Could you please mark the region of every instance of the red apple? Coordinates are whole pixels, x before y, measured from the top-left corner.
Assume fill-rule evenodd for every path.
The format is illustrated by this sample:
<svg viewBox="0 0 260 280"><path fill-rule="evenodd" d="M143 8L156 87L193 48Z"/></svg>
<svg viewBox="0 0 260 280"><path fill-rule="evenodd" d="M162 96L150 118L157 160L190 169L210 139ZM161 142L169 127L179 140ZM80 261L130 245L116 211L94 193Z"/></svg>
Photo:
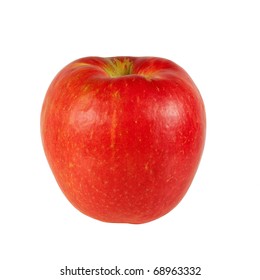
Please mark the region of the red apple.
<svg viewBox="0 0 260 280"><path fill-rule="evenodd" d="M182 199L190 186L199 164L204 147L206 122L204 105L200 93L189 75L178 65L166 59L151 57L115 57L109 58L87 57L72 62L59 72L50 85L43 104L41 115L41 132L44 149L48 162L61 189L70 202L79 210L90 217L106 222L129 223L135 224L148 222L163 216L174 208Z"/></svg>

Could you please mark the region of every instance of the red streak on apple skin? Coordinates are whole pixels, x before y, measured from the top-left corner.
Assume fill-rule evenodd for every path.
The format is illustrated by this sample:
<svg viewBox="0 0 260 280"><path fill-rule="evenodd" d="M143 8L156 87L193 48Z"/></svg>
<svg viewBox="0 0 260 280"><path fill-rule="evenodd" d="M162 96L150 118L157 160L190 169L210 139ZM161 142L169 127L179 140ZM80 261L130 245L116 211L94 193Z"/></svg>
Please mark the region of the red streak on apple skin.
<svg viewBox="0 0 260 280"><path fill-rule="evenodd" d="M41 117L41 130L44 149L51 168L60 187L68 199L77 209L91 217L105 222L132 223L136 224L148 222L163 216L174 208L181 200L189 188L198 167L204 147L206 123L205 110L199 91L189 76L181 67L166 59L146 57L142 58L127 57L109 58L90 57L77 60L66 66L55 78L49 88L44 101ZM116 60L119 76L113 76L109 65ZM124 75L120 75L125 71L132 71ZM129 63L126 67L125 60Z"/></svg>

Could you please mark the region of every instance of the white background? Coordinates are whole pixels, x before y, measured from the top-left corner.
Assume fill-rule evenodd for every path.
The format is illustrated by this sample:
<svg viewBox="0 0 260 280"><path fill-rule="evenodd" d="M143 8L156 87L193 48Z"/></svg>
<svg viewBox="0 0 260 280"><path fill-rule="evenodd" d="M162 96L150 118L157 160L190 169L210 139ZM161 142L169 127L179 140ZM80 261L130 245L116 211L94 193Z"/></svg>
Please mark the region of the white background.
<svg viewBox="0 0 260 280"><path fill-rule="evenodd" d="M139 279L260 279L260 241L259 218L260 178L259 174L260 160L260 105L260 7L258 1L193 1L151 1L100 1L17 1L1 1L0 8L0 134L0 227L0 279L83 279L88 277L67 277L59 275L61 269L66 265L72 268L83 266L87 268L111 267L152 269L158 266L201 266L203 276L191 277L153 276L147 273ZM90 55L105 56L129 55L134 56L158 56L170 59L182 66L191 76L201 91L207 111L207 140L202 161L195 179L189 191L181 203L169 214L153 222L141 225L107 224L89 218L72 207L60 191L47 163L42 147L39 128L41 106L46 90L57 72L72 60ZM95 276L88 279L108 279L104 276ZM127 276L118 279L135 279Z"/></svg>

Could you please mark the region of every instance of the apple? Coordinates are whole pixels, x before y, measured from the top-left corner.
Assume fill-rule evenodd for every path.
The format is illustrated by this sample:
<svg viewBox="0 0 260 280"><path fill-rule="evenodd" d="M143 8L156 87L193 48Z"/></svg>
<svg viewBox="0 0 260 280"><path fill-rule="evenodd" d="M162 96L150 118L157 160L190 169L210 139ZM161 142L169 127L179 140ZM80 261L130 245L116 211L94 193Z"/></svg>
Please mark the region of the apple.
<svg viewBox="0 0 260 280"><path fill-rule="evenodd" d="M41 115L41 134L45 154L58 184L67 198L78 210L92 218L106 222L139 224L152 221L171 211L182 199L190 186L198 167L204 147L206 128L206 120L204 104L198 89L186 71L172 61L163 58L149 57L85 57L77 60L69 64L59 72L50 85L44 100Z"/></svg>

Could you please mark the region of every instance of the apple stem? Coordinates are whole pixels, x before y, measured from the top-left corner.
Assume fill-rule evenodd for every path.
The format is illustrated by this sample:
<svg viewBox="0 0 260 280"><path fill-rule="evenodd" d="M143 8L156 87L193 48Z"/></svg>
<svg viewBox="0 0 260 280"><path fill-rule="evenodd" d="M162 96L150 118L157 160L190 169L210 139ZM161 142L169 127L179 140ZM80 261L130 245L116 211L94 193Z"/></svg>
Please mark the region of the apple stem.
<svg viewBox="0 0 260 280"><path fill-rule="evenodd" d="M119 77L132 74L133 67L133 63L129 58L125 58L122 60L119 58L112 58L114 59L109 59L107 67L105 67L105 72L111 77Z"/></svg>

